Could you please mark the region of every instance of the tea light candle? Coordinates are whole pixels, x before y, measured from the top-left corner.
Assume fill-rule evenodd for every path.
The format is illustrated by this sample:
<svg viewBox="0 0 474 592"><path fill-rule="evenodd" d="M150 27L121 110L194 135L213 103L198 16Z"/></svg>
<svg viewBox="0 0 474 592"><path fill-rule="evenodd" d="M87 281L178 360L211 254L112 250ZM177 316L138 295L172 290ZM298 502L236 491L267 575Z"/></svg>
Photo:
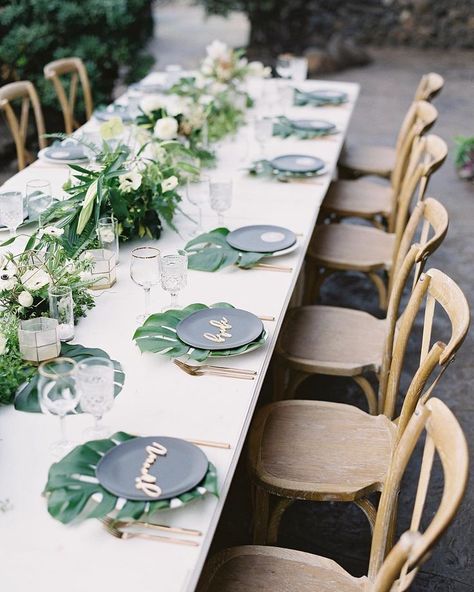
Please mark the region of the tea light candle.
<svg viewBox="0 0 474 592"><path fill-rule="evenodd" d="M58 324L58 320L45 317L40 317L27 320L20 321L20 325L18 330L19 346L22 359L35 363L38 363L58 357L61 349Z"/></svg>

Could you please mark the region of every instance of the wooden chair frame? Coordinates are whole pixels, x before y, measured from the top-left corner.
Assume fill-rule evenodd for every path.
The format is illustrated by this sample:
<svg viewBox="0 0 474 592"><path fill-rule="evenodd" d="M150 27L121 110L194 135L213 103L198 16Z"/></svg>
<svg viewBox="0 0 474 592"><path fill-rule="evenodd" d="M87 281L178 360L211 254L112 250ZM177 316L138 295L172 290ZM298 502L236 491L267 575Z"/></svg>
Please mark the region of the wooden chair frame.
<svg viewBox="0 0 474 592"><path fill-rule="evenodd" d="M45 130L43 115L39 99L34 85L28 81L18 81L6 85L0 88L0 107L5 114L7 123L14 140L15 144L18 163L18 169L21 170L34 159L31 154L26 148L30 108L30 104L33 109L38 137L38 142L40 149L45 148L47 144L44 136ZM11 103L21 98L21 110L20 121L17 117Z"/></svg>
<svg viewBox="0 0 474 592"><path fill-rule="evenodd" d="M80 58L76 57L70 58L58 59L47 64L44 68L44 74L46 78L52 82L59 100L63 114L66 134L70 134L81 125L74 119L74 112L77 93L78 82L81 83L84 99L87 120L91 118L93 110L93 103L88 75L84 64ZM60 78L60 76L71 74L71 81L69 91L69 96L67 96Z"/></svg>
<svg viewBox="0 0 474 592"><path fill-rule="evenodd" d="M419 100L430 101L434 98L440 93L444 86L445 81L443 77L436 73L432 72L427 74L423 75L420 81L415 94L415 100Z"/></svg>
<svg viewBox="0 0 474 592"><path fill-rule="evenodd" d="M291 589L297 590L310 579L317 590L319 581L327 592L402 592L409 587L421 565L426 561L430 552L454 518L467 486L469 462L467 443L461 428L451 411L438 399L433 399L424 404L420 402L391 458L385 487L382 493L374 529L371 547L368 574L360 578L353 577L335 562L326 558L294 550L266 547L250 546L228 549L218 554L206 565L197 588L197 592L220 592L260 590L264 592L280 592ZM410 529L401 536L397 544L390 550L396 520L398 499L402 478L417 443L425 432L426 438L412 514ZM428 490L435 452L440 457L444 476L444 485L442 499L426 530L420 533L420 522ZM266 577L270 577L273 581L267 582Z"/></svg>

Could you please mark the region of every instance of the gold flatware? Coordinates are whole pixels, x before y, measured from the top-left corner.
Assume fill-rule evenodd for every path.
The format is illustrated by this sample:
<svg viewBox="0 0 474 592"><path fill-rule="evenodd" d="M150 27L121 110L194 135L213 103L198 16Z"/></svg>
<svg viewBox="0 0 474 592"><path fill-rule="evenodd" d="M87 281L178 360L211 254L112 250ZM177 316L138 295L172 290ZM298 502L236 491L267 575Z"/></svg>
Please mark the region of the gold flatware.
<svg viewBox="0 0 474 592"><path fill-rule="evenodd" d="M257 269L273 271L292 272L293 268L292 267L284 266L273 265L271 264L257 263L259 264L255 265L253 269Z"/></svg>
<svg viewBox="0 0 474 592"><path fill-rule="evenodd" d="M218 448L225 449L231 449L231 445L228 443L202 440L190 439L186 439L186 441L199 446Z"/></svg>
<svg viewBox="0 0 474 592"><path fill-rule="evenodd" d="M148 529L157 530L173 533L194 536L202 536L202 532L197 530L180 527L174 527L142 521L124 520L115 520L107 516L99 519L104 524L119 529L136 526Z"/></svg>
<svg viewBox="0 0 474 592"><path fill-rule="evenodd" d="M251 375L256 375L257 371L238 368L233 368L229 367L212 365L208 364L196 365L189 364L178 359L174 359L174 363L180 367L185 367L192 370L197 369L207 370L211 370L235 373L239 373Z"/></svg>
<svg viewBox="0 0 474 592"><path fill-rule="evenodd" d="M260 314L258 318L263 321L275 321L275 317L273 316L261 315Z"/></svg>
<svg viewBox="0 0 474 592"><path fill-rule="evenodd" d="M228 371L203 370L199 367L195 367L179 364L178 365L174 359L175 364L187 374L193 376L203 376L207 375L212 376L216 376L232 378L236 378L250 380L254 380L255 376L243 373L239 373L235 371L230 372Z"/></svg>
<svg viewBox="0 0 474 592"><path fill-rule="evenodd" d="M200 546L198 542L185 539L156 535L140 533L133 533L121 530L112 525L102 522L105 530L114 537L125 540L136 538L168 543L195 547Z"/></svg>

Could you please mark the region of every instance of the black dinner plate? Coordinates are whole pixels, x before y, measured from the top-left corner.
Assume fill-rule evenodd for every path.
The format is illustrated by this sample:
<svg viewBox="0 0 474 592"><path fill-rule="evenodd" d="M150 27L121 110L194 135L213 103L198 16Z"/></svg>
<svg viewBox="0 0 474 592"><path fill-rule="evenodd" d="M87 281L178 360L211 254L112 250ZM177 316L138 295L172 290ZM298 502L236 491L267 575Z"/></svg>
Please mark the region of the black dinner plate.
<svg viewBox="0 0 474 592"><path fill-rule="evenodd" d="M272 253L287 249L297 242L296 235L290 230L283 227L272 225L249 225L237 229L229 233L226 238L229 245L241 251L263 253Z"/></svg>
<svg viewBox="0 0 474 592"><path fill-rule="evenodd" d="M275 158L270 161L271 166L275 169L282 172L301 174L308 173L315 173L323 169L325 165L324 161L318 158L312 156L306 155L290 154L292 155L283 155Z"/></svg>

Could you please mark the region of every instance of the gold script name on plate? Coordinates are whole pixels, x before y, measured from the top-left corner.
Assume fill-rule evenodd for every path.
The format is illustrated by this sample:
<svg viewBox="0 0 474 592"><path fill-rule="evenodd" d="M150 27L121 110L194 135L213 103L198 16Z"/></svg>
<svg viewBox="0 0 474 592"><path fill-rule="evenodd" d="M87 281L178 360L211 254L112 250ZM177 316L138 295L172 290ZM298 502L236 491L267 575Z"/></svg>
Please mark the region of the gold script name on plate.
<svg viewBox="0 0 474 592"><path fill-rule="evenodd" d="M209 324L219 329L219 331L217 334L209 332L206 332L203 334L204 338L217 343L222 343L226 341L226 339L232 337L232 335L229 331L232 327L227 318L223 317L219 320L210 320Z"/></svg>
<svg viewBox="0 0 474 592"><path fill-rule="evenodd" d="M151 445L146 446L145 451L147 452L147 456L142 466L140 476L135 478L135 487L150 497L155 498L159 497L162 492L161 488L156 484L156 477L149 474L149 470L159 456L165 456L167 453L167 449L157 442L153 442Z"/></svg>

